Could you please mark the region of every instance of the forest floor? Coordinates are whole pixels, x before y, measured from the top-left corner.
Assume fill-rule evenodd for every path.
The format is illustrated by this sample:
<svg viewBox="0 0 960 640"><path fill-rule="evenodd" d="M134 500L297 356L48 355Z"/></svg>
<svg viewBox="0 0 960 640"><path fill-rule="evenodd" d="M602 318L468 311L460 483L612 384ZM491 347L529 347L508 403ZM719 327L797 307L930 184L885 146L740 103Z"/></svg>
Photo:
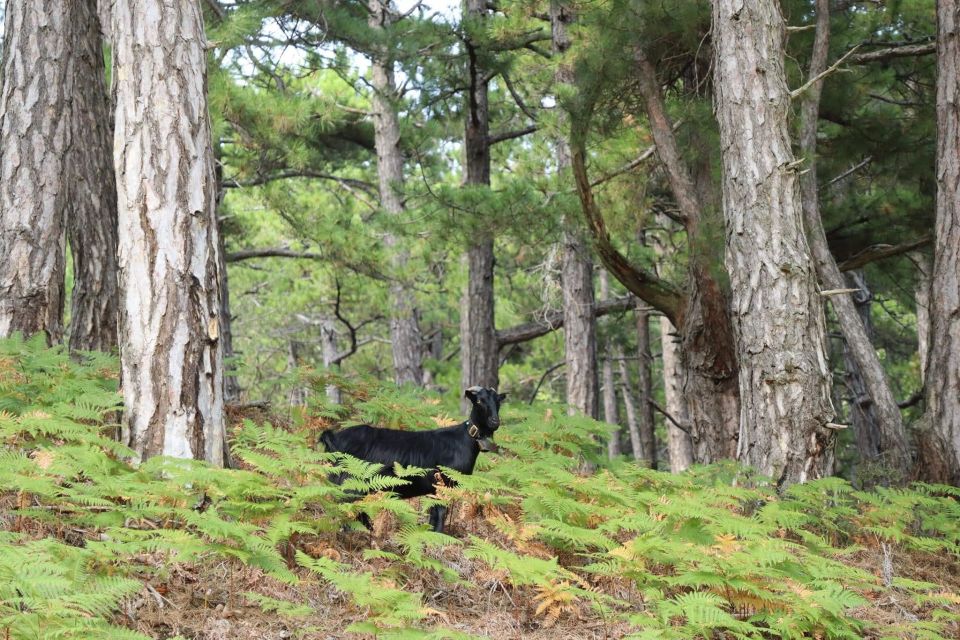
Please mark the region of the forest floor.
<svg viewBox="0 0 960 640"><path fill-rule="evenodd" d="M174 566L165 581L150 579L140 594L128 600L115 622L159 640L178 635L195 640L258 640L371 638L375 635L347 633L347 626L365 619L365 611L335 587L300 572L303 582L292 587L234 559L200 564ZM552 625L536 612L538 591L509 586L501 575L464 556L458 547L449 547L438 558L461 575L467 584L453 585L431 571L407 573L404 588L422 593L431 618L448 629L494 640L601 640L624 638L639 629L624 622L604 617L587 605L563 613ZM388 517L376 518L374 532L346 531L332 537L299 541L303 550L353 565L354 569L385 576L393 573L387 560L365 560L362 553L368 548L398 551L391 538L395 531ZM869 640L882 638L879 629L910 628L914 622L929 620L934 607L916 604L905 592L893 587L880 592L860 593L870 604L853 609L850 616L865 623L862 638ZM905 550L888 551L892 577L938 584L945 593L960 594L960 557ZM510 543L479 514L465 514L462 509L448 530L452 536L475 535ZM242 594L253 591L275 599L309 606L312 613L294 620L277 612L265 611ZM885 553L880 545L866 546L845 561L884 580ZM644 606L629 580L605 579L595 586L621 599Z"/></svg>
<svg viewBox="0 0 960 640"><path fill-rule="evenodd" d="M113 366L78 363L38 342L0 344L0 390L0 638L14 640L252 640L368 638L407 640L487 638L497 640L764 638L956 640L960 637L960 488L922 484L861 490L840 478L825 478L777 492L766 479L732 463L695 467L680 475L654 471L625 460L605 461L597 445L611 427L549 406L510 406L497 440L502 452L483 456L470 477L447 472L458 484L439 488L439 499L450 506L446 536L424 528L429 498L403 502L382 490L391 486L377 466L317 450L321 430L358 422L421 430L455 421L456 403L410 391L358 385L344 404L276 415L255 409L230 415L234 469L218 469L196 461L155 458L132 465L129 452L112 437L118 399ZM355 523L361 510L373 518L372 532ZM596 463L597 472L585 472L584 459Z"/></svg>

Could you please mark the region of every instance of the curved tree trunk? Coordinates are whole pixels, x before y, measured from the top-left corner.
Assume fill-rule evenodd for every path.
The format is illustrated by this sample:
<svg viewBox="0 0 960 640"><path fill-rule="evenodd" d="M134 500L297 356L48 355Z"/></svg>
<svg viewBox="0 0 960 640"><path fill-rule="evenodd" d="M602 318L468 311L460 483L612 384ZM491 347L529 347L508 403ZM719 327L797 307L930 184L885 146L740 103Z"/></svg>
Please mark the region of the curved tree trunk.
<svg viewBox="0 0 960 640"><path fill-rule="evenodd" d="M59 342L63 335L64 276L65 266L64 235L65 211L69 194L64 178L72 131L69 102L74 92L73 54L72 45L76 40L74 30L83 28L72 19L71 3L64 0L7 0L5 7L0 116L0 257L0 338L18 332L28 335L44 332L49 342Z"/></svg>
<svg viewBox="0 0 960 640"><path fill-rule="evenodd" d="M403 212L404 206L398 189L403 186L403 160L400 147L400 126L394 101L397 97L392 58L384 48L379 48L372 54L372 101L380 201L381 207L390 215L396 216ZM390 332L396 384L422 386L424 381L422 364L423 348L415 295L411 287L402 281L409 254L400 244L401 240L392 233L387 233L383 240L389 251L395 279L390 286ZM369 0L369 26L382 32L392 21L388 2L381 0Z"/></svg>
<svg viewBox="0 0 960 640"><path fill-rule="evenodd" d="M660 331L666 410L674 420L684 425L690 425L687 408L687 399L682 390L684 376L675 328L666 316L660 318ZM668 419L666 425L668 438L667 445L671 473L678 473L683 471L694 463L692 442L689 435Z"/></svg>
<svg viewBox="0 0 960 640"><path fill-rule="evenodd" d="M918 438L919 460L919 474L924 480L960 485L960 355L960 0L938 0L937 5L937 187L934 266L932 274L931 319L931 346L925 383L927 408L926 427Z"/></svg>
<svg viewBox="0 0 960 640"><path fill-rule="evenodd" d="M476 385L494 388L498 387L498 348L495 329L494 294L494 245L492 235L479 233L470 240L465 261L468 273L468 284L461 303L461 319L460 326L462 371L461 380L464 388ZM465 95L465 133L464 144L465 162L464 185L489 185L491 168L489 136L488 84L477 59L476 45L467 39L469 63L469 87ZM466 0L464 7L465 17L471 21L485 18L487 11L487 0ZM469 409L469 401L461 398L461 409L466 413Z"/></svg>
<svg viewBox="0 0 960 640"><path fill-rule="evenodd" d="M852 296L840 293L830 298L845 340L847 351L852 359L868 399L857 398L856 402L861 409L867 405L878 429L875 446L877 455L891 479L910 468L911 456L900 411ZM820 215L816 169L816 138L822 81L817 81L807 90L801 102L800 148L810 164L800 177L802 197L802 209L817 275L824 289L833 290L843 289L847 284L830 251ZM817 19L814 49L808 76L813 79L826 69L827 63L830 21L828 0L817 0ZM858 443L867 444L871 439L869 434L858 434ZM861 454L869 454L872 447L861 448Z"/></svg>
<svg viewBox="0 0 960 640"><path fill-rule="evenodd" d="M215 178L209 118L206 106L206 44L199 1L168 3L158 0L131 0L114 4L112 29L116 109L114 156L118 192L120 287L121 291L120 340L123 391L125 403L124 438L144 458L160 454L204 459L221 466L224 462L223 365L220 332L220 294L218 276L218 233L215 212ZM162 110L147 105L164 105Z"/></svg>
<svg viewBox="0 0 960 640"><path fill-rule="evenodd" d="M787 126L791 100L784 73L784 23L775 0L714 0L715 104L723 153L723 206L726 224L726 266L731 279L733 320L740 366L739 382L741 407L738 458L783 486L829 475L832 469L834 432L828 425L834 416L830 395L830 378L825 356L825 324L812 261L803 233L796 164L791 148Z"/></svg>
<svg viewBox="0 0 960 640"><path fill-rule="evenodd" d="M74 266L74 285L71 302L70 345L71 350L87 350L112 351L117 347L117 329L119 300L117 276L117 209L116 185L112 160L112 133L110 104L106 81L100 20L95 0L82 0L72 4L76 38L72 43L75 54L73 68L75 90L72 97L71 117L72 135L79 143L73 145L68 166L71 193L67 213L67 225Z"/></svg>
<svg viewBox="0 0 960 640"><path fill-rule="evenodd" d="M737 451L739 398L736 350L727 297L714 272L723 261L723 248L714 240L721 223L710 179L711 167L708 160L702 161L693 176L683 161L662 96L655 68L641 48L635 52L640 90L644 97L652 135L682 217L691 251L687 275L687 295L679 329L682 340L681 356L683 360L683 393L688 400L687 408L695 461L705 463L735 457Z"/></svg>

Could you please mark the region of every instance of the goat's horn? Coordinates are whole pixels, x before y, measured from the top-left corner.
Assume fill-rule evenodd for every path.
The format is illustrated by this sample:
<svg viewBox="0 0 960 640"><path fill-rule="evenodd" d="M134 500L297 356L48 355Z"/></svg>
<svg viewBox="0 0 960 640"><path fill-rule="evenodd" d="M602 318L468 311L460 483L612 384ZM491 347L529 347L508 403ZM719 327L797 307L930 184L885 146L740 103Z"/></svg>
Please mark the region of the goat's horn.
<svg viewBox="0 0 960 640"><path fill-rule="evenodd" d="M483 391L482 387L478 386L473 386L465 390L467 391L476 393L477 392Z"/></svg>

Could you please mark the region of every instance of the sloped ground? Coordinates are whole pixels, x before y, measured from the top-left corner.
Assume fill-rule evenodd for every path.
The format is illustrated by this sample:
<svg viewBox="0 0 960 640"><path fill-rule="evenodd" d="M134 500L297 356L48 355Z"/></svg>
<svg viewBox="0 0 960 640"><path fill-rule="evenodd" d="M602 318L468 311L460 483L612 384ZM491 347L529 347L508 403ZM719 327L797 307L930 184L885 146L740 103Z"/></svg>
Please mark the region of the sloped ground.
<svg viewBox="0 0 960 640"><path fill-rule="evenodd" d="M195 462L152 459L134 468L103 424L118 403L109 362L75 363L65 353L33 344L0 341L0 638L124 640L179 637L200 640L263 638L666 638L960 638L960 489L926 485L858 492L842 479L824 479L777 495L759 478L729 464L697 469L678 476L616 462L589 476L580 471L607 426L547 408L508 407L499 438L502 454L481 458L477 473L440 492L453 506L448 537L418 526L430 501L408 503L377 492L357 502L344 501L346 488L364 492L388 487L375 466L316 452L319 430L354 420L405 428L426 428L452 420L439 400L358 385L344 407L316 406L301 416L234 415L232 450L240 469L216 470ZM361 509L374 517L374 533L350 528ZM351 475L342 487L327 481L333 471Z"/></svg>

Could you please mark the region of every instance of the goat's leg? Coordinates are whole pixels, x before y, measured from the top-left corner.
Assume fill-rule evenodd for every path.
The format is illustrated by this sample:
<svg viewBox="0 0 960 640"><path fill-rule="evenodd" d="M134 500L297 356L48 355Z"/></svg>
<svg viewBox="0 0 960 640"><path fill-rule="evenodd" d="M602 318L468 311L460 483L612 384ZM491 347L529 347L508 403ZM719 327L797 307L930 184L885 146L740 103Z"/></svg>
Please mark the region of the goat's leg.
<svg viewBox="0 0 960 640"><path fill-rule="evenodd" d="M372 532L374 528L371 520L365 512L361 512L356 516L356 520L360 522L367 530Z"/></svg>
<svg viewBox="0 0 960 640"><path fill-rule="evenodd" d="M448 509L445 505L432 505L429 510L429 518L430 524L433 530L438 533L443 533L445 517Z"/></svg>

